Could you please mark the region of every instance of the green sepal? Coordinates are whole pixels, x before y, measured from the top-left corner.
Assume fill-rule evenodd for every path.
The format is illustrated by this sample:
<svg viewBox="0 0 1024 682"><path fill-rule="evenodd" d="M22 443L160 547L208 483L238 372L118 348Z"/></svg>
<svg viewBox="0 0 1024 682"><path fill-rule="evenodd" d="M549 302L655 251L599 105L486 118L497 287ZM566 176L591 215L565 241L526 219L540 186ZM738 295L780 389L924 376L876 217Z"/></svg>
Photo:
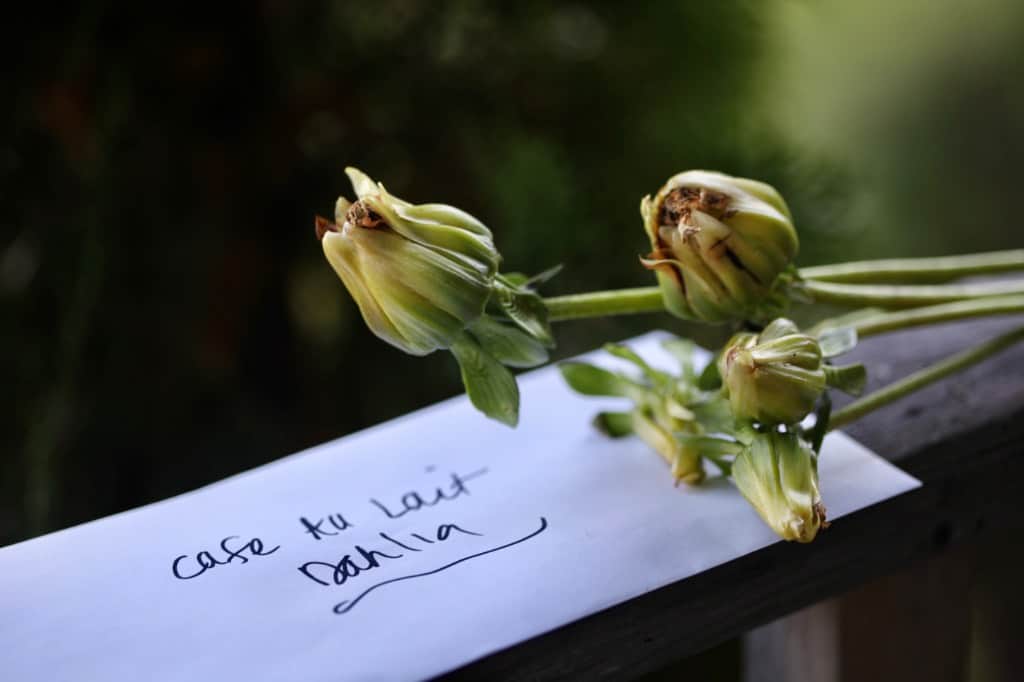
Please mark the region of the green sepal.
<svg viewBox="0 0 1024 682"><path fill-rule="evenodd" d="M492 235L491 231L476 218L462 210L446 204L428 204L412 205L396 199L390 195L386 195L397 207L399 215L408 219L429 224L446 225L490 239Z"/></svg>
<svg viewBox="0 0 1024 682"><path fill-rule="evenodd" d="M484 349L504 365L519 368L532 367L542 364L548 360L548 352L545 346L517 326L496 320L485 314L469 325L468 330Z"/></svg>
<svg viewBox="0 0 1024 682"><path fill-rule="evenodd" d="M815 419L813 427L805 432L805 436L814 452L819 453L825 436L828 430L832 406L831 396L824 391L814 413Z"/></svg>
<svg viewBox="0 0 1024 682"><path fill-rule="evenodd" d="M858 363L842 366L823 365L827 385L854 396L860 395L865 387L868 372L863 364Z"/></svg>
<svg viewBox="0 0 1024 682"><path fill-rule="evenodd" d="M517 288L526 285L530 278L527 274L519 272L503 272L500 276L508 285Z"/></svg>
<svg viewBox="0 0 1024 682"><path fill-rule="evenodd" d="M735 419L734 428L732 432L733 437L739 442L748 446L759 436L760 432L750 420L742 419Z"/></svg>
<svg viewBox="0 0 1024 682"><path fill-rule="evenodd" d="M832 358L850 351L855 347L858 341L858 336L855 328L845 326L837 328L828 329L820 333L817 338L821 351L823 358Z"/></svg>
<svg viewBox="0 0 1024 682"><path fill-rule="evenodd" d="M345 172L349 178L358 198L362 198L376 194L379 190L376 184L370 177L360 170L353 167L346 167Z"/></svg>
<svg viewBox="0 0 1024 682"><path fill-rule="evenodd" d="M723 476L727 477L732 475L732 462L713 455L707 455L706 458L719 469Z"/></svg>
<svg viewBox="0 0 1024 682"><path fill-rule="evenodd" d="M789 265L782 273L777 276L764 298L750 308L748 317L752 321L762 323L768 322L786 314L792 303L813 303L812 299L803 291L798 272L793 265Z"/></svg>
<svg viewBox="0 0 1024 682"><path fill-rule="evenodd" d="M682 443L690 445L697 448L702 456L712 457L733 456L737 455L745 446L740 442L733 440L711 436L697 435L677 435L677 439Z"/></svg>
<svg viewBox="0 0 1024 682"><path fill-rule="evenodd" d="M814 301L813 296L806 292L806 286L803 279L800 275L798 270L793 264L789 264L779 275L773 283L772 289L772 293L789 303L812 304Z"/></svg>
<svg viewBox="0 0 1024 682"><path fill-rule="evenodd" d="M534 338L549 348L555 346L552 332L548 320L548 312L542 298L536 293L523 287L512 285L500 275L494 281L494 298L508 317Z"/></svg>
<svg viewBox="0 0 1024 682"><path fill-rule="evenodd" d="M400 207L394 209L395 218L389 224L395 231L407 239L439 249L444 249L457 257L461 256L484 266L488 274L494 274L497 270L500 259L488 230L477 222L479 229L468 227L476 219L454 207L439 205L422 205L418 206ZM387 197L363 199L370 206L385 215ZM434 215L434 209L445 209L451 215ZM447 217L449 222L438 222Z"/></svg>
<svg viewBox="0 0 1024 682"><path fill-rule="evenodd" d="M600 412L594 417L593 424L597 429L607 436L614 438L618 438L634 434L633 417L631 412Z"/></svg>
<svg viewBox="0 0 1024 682"><path fill-rule="evenodd" d="M845 314L830 318L823 319L810 328L807 333L819 336L832 330L855 325L856 323L874 316L878 314L886 312L885 309L877 307L865 307Z"/></svg>
<svg viewBox="0 0 1024 682"><path fill-rule="evenodd" d="M563 264L557 264L530 277L522 286L533 288L541 286L559 274L563 268Z"/></svg>
<svg viewBox="0 0 1024 682"><path fill-rule="evenodd" d="M557 275L563 268L563 264L559 264L532 276L518 272L502 273L501 276L509 285L515 288L535 288L542 285Z"/></svg>
<svg viewBox="0 0 1024 682"><path fill-rule="evenodd" d="M517 426L519 409L519 391L514 375L492 355L483 349L478 342L467 333L463 333L455 341L450 348L460 367L463 383L472 404L487 416L512 427Z"/></svg>
<svg viewBox="0 0 1024 682"><path fill-rule="evenodd" d="M794 322L786 318L780 317L772 321L767 325L758 333L757 338L759 344L777 340L787 337L800 334L800 330Z"/></svg>

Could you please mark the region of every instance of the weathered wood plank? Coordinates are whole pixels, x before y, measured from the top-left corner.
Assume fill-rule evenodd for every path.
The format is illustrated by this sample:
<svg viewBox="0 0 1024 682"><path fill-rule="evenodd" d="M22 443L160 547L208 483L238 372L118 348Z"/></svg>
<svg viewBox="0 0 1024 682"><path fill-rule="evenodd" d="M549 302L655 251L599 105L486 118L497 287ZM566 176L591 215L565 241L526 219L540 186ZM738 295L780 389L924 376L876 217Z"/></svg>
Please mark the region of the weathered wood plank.
<svg viewBox="0 0 1024 682"><path fill-rule="evenodd" d="M746 633L743 638L744 682L873 682L890 679L905 682L960 682L966 678L971 640L971 582L974 551L972 545L961 545L955 550L914 563L911 567L875 580L836 598L830 598Z"/></svg>
<svg viewBox="0 0 1024 682"><path fill-rule="evenodd" d="M493 655L450 674L450 679L550 680L567 678L631 679L806 606L844 592L937 553L984 530L996 533L1021 511L1017 503L1024 490L1024 348L1018 346L973 369L875 413L849 429L851 435L924 481L923 488L841 519L811 545L777 544ZM1017 319L987 320L896 333L865 341L851 356L868 364L873 388L1022 323Z"/></svg>

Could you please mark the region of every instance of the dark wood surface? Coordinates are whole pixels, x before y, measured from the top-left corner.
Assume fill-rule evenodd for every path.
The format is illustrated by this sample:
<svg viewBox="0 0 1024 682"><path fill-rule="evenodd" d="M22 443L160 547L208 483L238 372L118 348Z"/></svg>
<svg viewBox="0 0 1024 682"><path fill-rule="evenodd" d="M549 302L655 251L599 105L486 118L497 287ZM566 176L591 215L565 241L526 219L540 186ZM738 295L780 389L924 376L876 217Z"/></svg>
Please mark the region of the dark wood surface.
<svg viewBox="0 0 1024 682"><path fill-rule="evenodd" d="M847 429L847 433L918 478L924 487L840 519L811 545L779 543L586 618L466 666L444 678L454 680L632 679L820 600L844 592L984 532L997 533L1024 509L1024 470L1024 345L1018 345L974 368L932 386L872 414ZM847 358L867 363L870 377L869 391L943 357L1024 323L1020 316L904 331L865 340Z"/></svg>

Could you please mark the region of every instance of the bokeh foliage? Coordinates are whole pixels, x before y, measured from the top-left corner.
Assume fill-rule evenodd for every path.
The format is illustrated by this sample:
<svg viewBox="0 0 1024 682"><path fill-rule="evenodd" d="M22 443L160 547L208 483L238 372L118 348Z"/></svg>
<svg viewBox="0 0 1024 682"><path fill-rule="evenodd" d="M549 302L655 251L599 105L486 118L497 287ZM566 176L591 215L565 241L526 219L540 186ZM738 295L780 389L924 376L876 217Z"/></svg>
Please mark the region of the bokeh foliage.
<svg viewBox="0 0 1024 682"><path fill-rule="evenodd" d="M312 215L329 214L338 193L351 194L340 169L359 165L408 200L451 202L481 217L494 231L508 270L536 271L565 263L549 293L650 284L636 257L647 248L638 215L638 200L675 171L704 167L776 183L791 203L802 238L801 265L855 257L938 254L1022 245L1014 214L1024 149L1024 62L1018 54L1024 11L1011 0L986 0L971 8L950 1L905 3L715 2L578 3L381 0L370 3L208 3L194 12L175 5L83 3L66 15L50 10L4 22L1 32L8 65L0 144L0 280L5 395L0 462L0 545L172 495L455 394L461 389L456 367L446 353L421 360L401 355L369 334L313 239ZM564 325L558 329L561 357L658 326L708 336L660 315Z"/></svg>

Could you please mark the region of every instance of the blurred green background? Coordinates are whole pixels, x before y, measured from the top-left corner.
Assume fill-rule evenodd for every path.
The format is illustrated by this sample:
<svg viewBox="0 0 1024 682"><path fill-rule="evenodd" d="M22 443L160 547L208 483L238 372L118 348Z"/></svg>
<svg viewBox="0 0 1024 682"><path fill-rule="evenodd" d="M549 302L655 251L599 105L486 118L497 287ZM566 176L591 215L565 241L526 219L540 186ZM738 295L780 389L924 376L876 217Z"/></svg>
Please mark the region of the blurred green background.
<svg viewBox="0 0 1024 682"><path fill-rule="evenodd" d="M330 214L337 194L351 194L341 168L359 165L404 199L453 203L480 217L493 229L507 269L534 272L562 262L566 269L546 290L552 294L650 283L636 256L646 249L637 202L677 170L702 167L763 179L778 186L792 206L802 238L801 265L862 257L929 255L1022 246L1017 209L1024 154L1024 4L1013 0L871 2L828 1L586 3L381 0L364 2L206 4L200 7L84 2L67 14L48 9L3 22L0 44L8 62L0 129L0 289L5 386L0 464L0 545L173 495L456 394L461 385L451 356L408 357L373 338L323 257L312 230L313 213ZM689 331L666 316L640 316L559 326L560 357L658 326Z"/></svg>

